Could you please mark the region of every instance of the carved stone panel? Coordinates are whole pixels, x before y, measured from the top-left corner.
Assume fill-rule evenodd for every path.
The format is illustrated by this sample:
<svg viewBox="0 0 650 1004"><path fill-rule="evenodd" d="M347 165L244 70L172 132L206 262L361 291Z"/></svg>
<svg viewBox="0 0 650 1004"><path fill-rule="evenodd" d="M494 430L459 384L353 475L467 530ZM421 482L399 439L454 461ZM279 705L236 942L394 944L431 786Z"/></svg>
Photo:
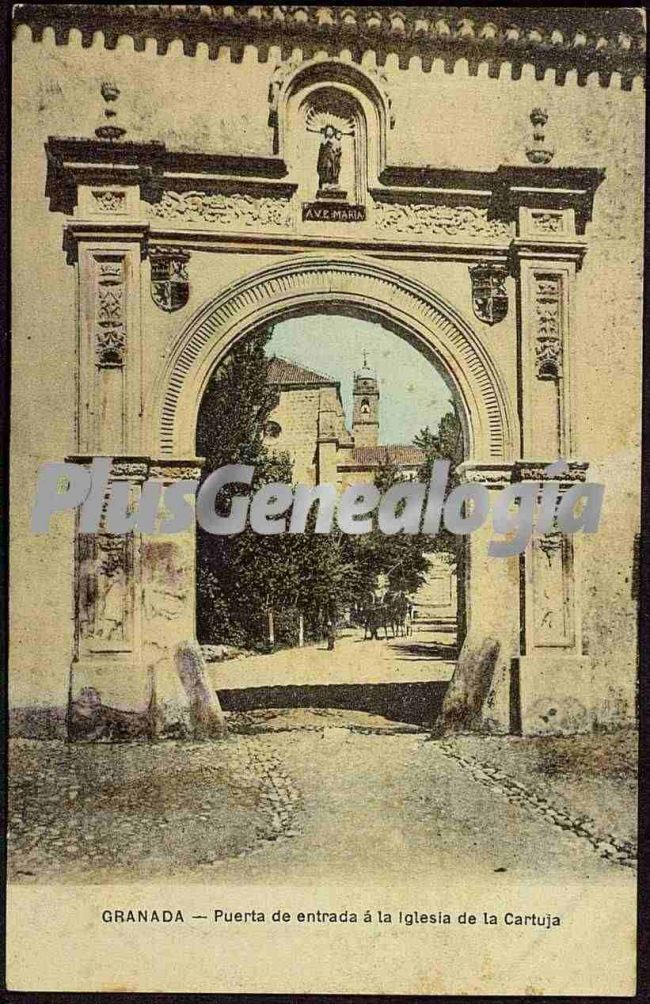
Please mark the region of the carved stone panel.
<svg viewBox="0 0 650 1004"><path fill-rule="evenodd" d="M126 193L121 190L116 190L107 189L103 190L93 190L91 194L96 211L104 214L121 215L126 213Z"/></svg>
<svg viewBox="0 0 650 1004"><path fill-rule="evenodd" d="M575 212L573 208L552 209L548 208L521 206L519 210L519 231L521 237L552 244L561 244L575 238L576 234Z"/></svg>
<svg viewBox="0 0 650 1004"><path fill-rule="evenodd" d="M539 233L550 234L559 234L565 232L565 221L563 213L559 212L537 211L531 211L530 216L531 226L533 230Z"/></svg>
<svg viewBox="0 0 650 1004"><path fill-rule="evenodd" d="M123 367L126 344L125 290L124 279L124 262L119 259L110 259L97 261L97 284L95 330L96 363L101 368Z"/></svg>
<svg viewBox="0 0 650 1004"><path fill-rule="evenodd" d="M572 565L572 545L568 536L557 532L553 532L533 541L532 564L533 641L535 647L573 647L575 640L571 582L573 574Z"/></svg>
<svg viewBox="0 0 650 1004"><path fill-rule="evenodd" d="M561 305L562 289L560 277L547 274L536 274L534 292L535 298L536 335L535 348L536 376L541 380L558 380L562 375L562 328Z"/></svg>
<svg viewBox="0 0 650 1004"><path fill-rule="evenodd" d="M439 235L445 237L477 237L503 240L511 236L511 226L505 220L488 218L488 208L472 206L448 206L444 205L392 203L376 202L373 215L375 227L379 230L402 235Z"/></svg>
<svg viewBox="0 0 650 1004"><path fill-rule="evenodd" d="M131 549L134 543L129 535L100 534L80 534L78 545L78 571L79 581L78 604L80 642L86 651L129 651L132 643L132 602L130 580L132 565Z"/></svg>
<svg viewBox="0 0 650 1004"><path fill-rule="evenodd" d="M290 199L279 196L258 196L236 193L231 194L200 191L177 191L167 190L162 193L160 200L149 207L149 214L155 218L190 223L206 223L233 230L263 229L290 229L294 223Z"/></svg>

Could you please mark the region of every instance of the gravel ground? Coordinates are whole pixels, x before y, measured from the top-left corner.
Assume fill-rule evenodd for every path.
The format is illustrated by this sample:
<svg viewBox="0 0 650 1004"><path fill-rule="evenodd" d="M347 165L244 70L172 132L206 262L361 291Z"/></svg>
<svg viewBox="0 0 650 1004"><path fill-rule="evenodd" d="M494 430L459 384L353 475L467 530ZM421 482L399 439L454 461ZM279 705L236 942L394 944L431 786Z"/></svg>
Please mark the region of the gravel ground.
<svg viewBox="0 0 650 1004"><path fill-rule="evenodd" d="M285 731L316 731L321 732L329 728L343 728L362 734L381 734L424 733L422 727L413 724L391 721L379 715L359 711L330 708L285 708L279 709L270 708L238 712L226 713L229 727L232 731L244 734L256 734Z"/></svg>
<svg viewBox="0 0 650 1004"><path fill-rule="evenodd" d="M219 742L110 745L13 740L10 744L8 876L18 880L99 882L159 878L193 870L199 874L218 860L248 853L262 841L275 839L290 823L296 798L286 787L286 778L272 756L261 762L249 740L240 736Z"/></svg>
<svg viewBox="0 0 650 1004"><path fill-rule="evenodd" d="M181 882L320 881L385 879L389 875L435 883L466 875L499 875L502 880L543 878L544 882L632 877L633 850L625 841L633 832L633 741L615 737L588 737L564 740L523 740L464 737L432 742L426 733L358 713L305 710L250 712L231 720L237 731L221 742L104 745L15 740L10 743L10 808L9 879L24 882L123 882L171 879ZM575 820L581 815L593 821L597 833Z"/></svg>
<svg viewBox="0 0 650 1004"><path fill-rule="evenodd" d="M444 742L443 747L473 764L491 769L494 779L512 779L538 800L542 800L603 841L627 846L633 856L636 850L638 737L634 730L623 730L610 734L595 734L567 737L540 737L534 738L461 736Z"/></svg>

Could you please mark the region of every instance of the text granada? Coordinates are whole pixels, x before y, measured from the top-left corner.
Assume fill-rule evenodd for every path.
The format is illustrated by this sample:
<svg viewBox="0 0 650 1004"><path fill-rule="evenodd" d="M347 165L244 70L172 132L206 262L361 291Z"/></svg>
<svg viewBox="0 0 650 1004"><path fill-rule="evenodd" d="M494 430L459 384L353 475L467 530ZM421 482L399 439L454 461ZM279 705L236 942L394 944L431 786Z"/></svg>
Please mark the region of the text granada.
<svg viewBox="0 0 650 1004"><path fill-rule="evenodd" d="M107 923L184 923L185 921L182 910L158 909L113 909L105 909L102 913L102 922Z"/></svg>

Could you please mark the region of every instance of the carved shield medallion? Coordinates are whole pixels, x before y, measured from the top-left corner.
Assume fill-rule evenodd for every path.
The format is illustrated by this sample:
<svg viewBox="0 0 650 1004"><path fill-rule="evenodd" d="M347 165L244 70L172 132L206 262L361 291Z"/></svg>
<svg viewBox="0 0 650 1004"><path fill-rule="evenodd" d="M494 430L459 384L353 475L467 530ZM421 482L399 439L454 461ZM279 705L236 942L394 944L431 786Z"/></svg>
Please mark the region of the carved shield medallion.
<svg viewBox="0 0 650 1004"><path fill-rule="evenodd" d="M478 319L491 325L499 322L505 318L508 310L508 296L505 286L507 274L505 267L490 264L470 267L470 273L472 284L472 303L474 312Z"/></svg>
<svg viewBox="0 0 650 1004"><path fill-rule="evenodd" d="M186 305L189 299L190 287L187 266L190 257L189 253L178 248L160 248L151 251L151 293L153 301L162 309L168 312L172 312Z"/></svg>

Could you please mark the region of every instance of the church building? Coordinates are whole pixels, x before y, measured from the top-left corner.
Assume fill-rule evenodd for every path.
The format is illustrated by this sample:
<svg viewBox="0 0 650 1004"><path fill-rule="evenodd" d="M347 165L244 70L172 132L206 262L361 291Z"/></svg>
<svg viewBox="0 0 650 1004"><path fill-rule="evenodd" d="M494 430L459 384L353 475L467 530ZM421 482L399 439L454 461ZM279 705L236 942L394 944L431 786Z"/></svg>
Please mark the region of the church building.
<svg viewBox="0 0 650 1004"><path fill-rule="evenodd" d="M273 357L269 364L268 381L278 387L279 401L266 425L265 444L277 452L286 451L293 460L293 482L302 484L333 483L340 490L352 484L372 482L379 467L388 463L395 465L402 476L410 480L415 478L424 459L423 451L411 444L379 444L380 389L376 373L369 367L364 353L363 367L353 374L353 411L351 432L347 426L339 382L328 376L320 374L280 357Z"/></svg>

